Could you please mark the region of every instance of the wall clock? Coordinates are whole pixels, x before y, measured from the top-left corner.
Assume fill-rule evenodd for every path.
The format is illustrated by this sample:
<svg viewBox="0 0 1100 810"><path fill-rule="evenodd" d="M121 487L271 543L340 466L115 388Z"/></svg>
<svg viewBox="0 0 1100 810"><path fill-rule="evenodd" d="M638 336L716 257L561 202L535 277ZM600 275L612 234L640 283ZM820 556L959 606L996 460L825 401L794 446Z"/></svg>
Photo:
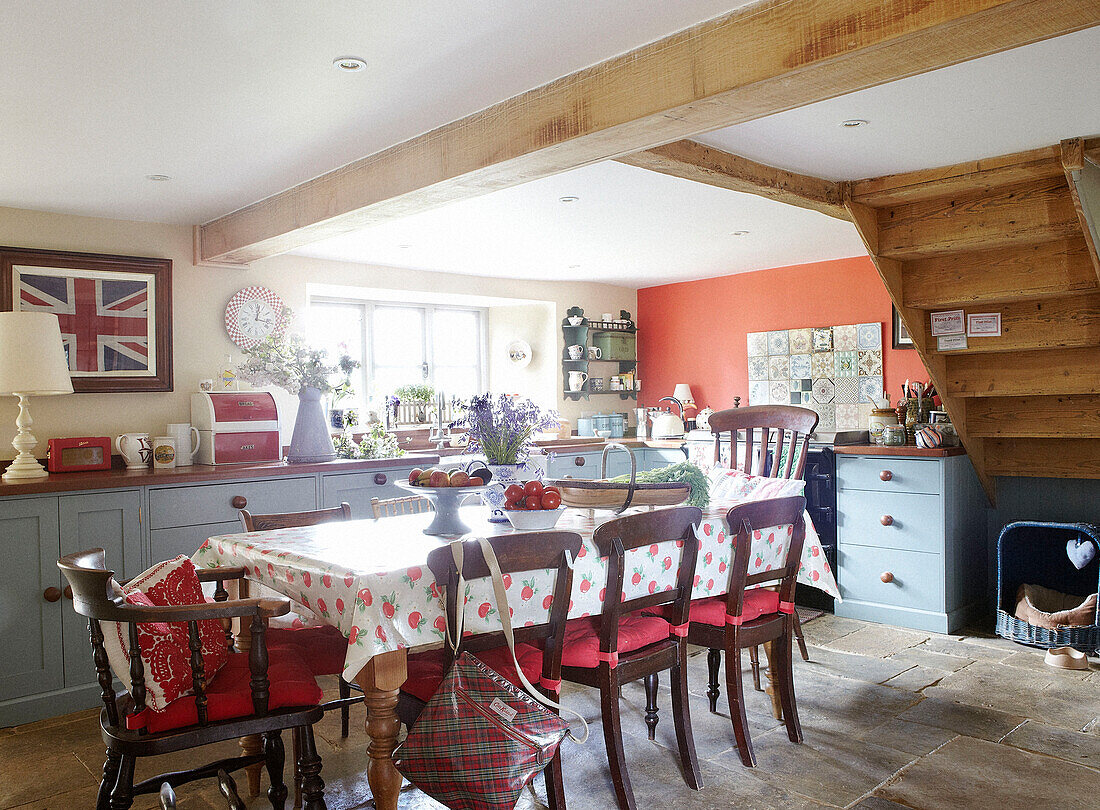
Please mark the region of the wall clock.
<svg viewBox="0 0 1100 810"><path fill-rule="evenodd" d="M230 300L225 311L225 324L228 335L237 345L244 349L251 349L270 336L279 337L285 330L289 322L289 310L279 296L268 288L257 286L249 286L238 291Z"/></svg>

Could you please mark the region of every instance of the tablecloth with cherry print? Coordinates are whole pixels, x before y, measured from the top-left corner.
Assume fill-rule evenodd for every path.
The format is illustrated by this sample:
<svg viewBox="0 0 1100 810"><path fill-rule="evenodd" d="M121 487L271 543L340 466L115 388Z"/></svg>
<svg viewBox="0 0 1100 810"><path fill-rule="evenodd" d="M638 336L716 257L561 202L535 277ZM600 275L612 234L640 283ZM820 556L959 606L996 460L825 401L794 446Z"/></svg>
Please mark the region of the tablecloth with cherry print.
<svg viewBox="0 0 1100 810"><path fill-rule="evenodd" d="M427 553L445 541L421 533L432 516L424 514L210 537L192 557L197 566L245 566L251 578L292 599L301 614L340 629L349 642L343 675L350 680L376 654L397 649L439 646L444 638L445 618L440 594L426 565ZM596 524L587 512L568 510L556 528L578 531L585 540L575 565L570 617L599 614L605 597L606 561L596 554L590 540ZM700 547L692 597L701 598L725 593L733 547L725 527L722 509L709 510L696 531ZM677 541L667 541L628 552L626 596L671 589L676 579L680 551ZM535 571L504 577L514 624L521 625L546 621L552 597L552 571ZM782 566L793 527L777 526L753 531L750 573ZM809 524L798 580L836 597L840 595L816 533ZM499 619L489 580L467 583L466 629L471 632L499 629ZM511 531L485 521L486 513L477 506L463 511L466 523L485 536ZM597 523L612 516L596 516Z"/></svg>

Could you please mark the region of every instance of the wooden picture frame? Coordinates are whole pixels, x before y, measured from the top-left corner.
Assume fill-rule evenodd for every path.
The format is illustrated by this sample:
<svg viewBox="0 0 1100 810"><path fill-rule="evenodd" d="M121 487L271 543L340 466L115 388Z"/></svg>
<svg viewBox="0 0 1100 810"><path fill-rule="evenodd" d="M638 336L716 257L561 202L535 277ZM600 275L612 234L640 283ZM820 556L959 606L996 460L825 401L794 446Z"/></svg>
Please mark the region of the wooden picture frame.
<svg viewBox="0 0 1100 810"><path fill-rule="evenodd" d="M900 315L896 307L892 304L892 338L891 345L893 349L915 349L915 345L905 326L901 320Z"/></svg>
<svg viewBox="0 0 1100 810"><path fill-rule="evenodd" d="M173 390L171 259L167 259L9 247L0 247L0 310L53 311L60 319L75 392L165 392Z"/></svg>

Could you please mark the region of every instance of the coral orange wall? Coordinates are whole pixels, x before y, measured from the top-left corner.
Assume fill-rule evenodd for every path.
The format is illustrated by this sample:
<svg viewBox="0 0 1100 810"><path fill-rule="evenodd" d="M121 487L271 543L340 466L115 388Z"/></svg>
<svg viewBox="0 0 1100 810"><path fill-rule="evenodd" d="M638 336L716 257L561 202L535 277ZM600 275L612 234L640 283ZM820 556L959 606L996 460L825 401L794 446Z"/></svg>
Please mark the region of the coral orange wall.
<svg viewBox="0 0 1100 810"><path fill-rule="evenodd" d="M671 395L676 383L688 382L698 407L732 408L734 395L742 397L742 405L748 405L747 342L748 332L839 325L878 321L883 324L885 386L895 402L905 378L926 380L928 376L915 350L891 350L891 300L869 257L865 256L735 274L723 277L644 288L638 291L639 360L644 404L653 405L662 396Z"/></svg>

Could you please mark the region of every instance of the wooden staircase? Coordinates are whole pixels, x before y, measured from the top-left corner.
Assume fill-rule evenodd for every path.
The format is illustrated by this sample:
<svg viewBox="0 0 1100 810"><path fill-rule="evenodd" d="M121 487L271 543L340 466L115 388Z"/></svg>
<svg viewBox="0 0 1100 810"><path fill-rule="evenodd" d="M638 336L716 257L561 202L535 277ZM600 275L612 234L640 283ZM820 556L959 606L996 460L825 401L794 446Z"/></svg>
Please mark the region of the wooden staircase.
<svg viewBox="0 0 1100 810"><path fill-rule="evenodd" d="M1100 139L1075 139L1059 145L981 161L848 183L842 190L843 200L871 255L992 500L996 475L1100 478L1100 261L1070 172L1081 170L1085 157L1100 163ZM940 352L930 334L930 311L961 309L967 312L999 312L1002 316L1002 336L970 338L968 349Z"/></svg>

